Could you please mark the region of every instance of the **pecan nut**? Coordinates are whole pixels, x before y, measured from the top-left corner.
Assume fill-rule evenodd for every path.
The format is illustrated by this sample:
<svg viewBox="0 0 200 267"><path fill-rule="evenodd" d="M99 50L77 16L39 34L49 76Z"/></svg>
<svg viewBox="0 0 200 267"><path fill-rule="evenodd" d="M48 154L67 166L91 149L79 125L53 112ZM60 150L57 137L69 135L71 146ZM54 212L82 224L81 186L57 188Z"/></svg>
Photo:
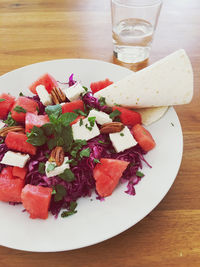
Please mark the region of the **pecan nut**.
<svg viewBox="0 0 200 267"><path fill-rule="evenodd" d="M66 97L62 90L60 88L54 87L51 92L51 94L52 100L54 104L59 104L66 101Z"/></svg>
<svg viewBox="0 0 200 267"><path fill-rule="evenodd" d="M56 146L58 147L55 147L52 151L50 155L50 158L47 160L50 162L55 162L57 166L61 166L63 164L64 160L64 151L62 147Z"/></svg>
<svg viewBox="0 0 200 267"><path fill-rule="evenodd" d="M101 126L100 133L103 134L116 133L121 131L122 129L123 131L124 125L120 122L112 122L110 123L106 123Z"/></svg>
<svg viewBox="0 0 200 267"><path fill-rule="evenodd" d="M2 137L6 137L9 132L17 132L24 133L25 131L24 127L22 126L11 126L9 127L5 127L1 129L0 130L0 136Z"/></svg>

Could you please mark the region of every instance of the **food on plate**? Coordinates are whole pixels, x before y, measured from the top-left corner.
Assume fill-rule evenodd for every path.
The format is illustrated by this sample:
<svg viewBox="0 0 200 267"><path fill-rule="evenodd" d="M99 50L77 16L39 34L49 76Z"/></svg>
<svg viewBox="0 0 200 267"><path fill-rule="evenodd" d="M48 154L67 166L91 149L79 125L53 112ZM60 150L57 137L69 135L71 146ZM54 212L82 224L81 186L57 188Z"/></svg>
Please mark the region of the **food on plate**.
<svg viewBox="0 0 200 267"><path fill-rule="evenodd" d="M191 101L193 94L193 70L189 59L183 48L173 53L151 65L135 73L129 75L123 79L110 85L94 94L94 96L98 98L105 97L108 106L112 106L116 103L125 107L137 108L166 106L184 104L188 103Z"/></svg>

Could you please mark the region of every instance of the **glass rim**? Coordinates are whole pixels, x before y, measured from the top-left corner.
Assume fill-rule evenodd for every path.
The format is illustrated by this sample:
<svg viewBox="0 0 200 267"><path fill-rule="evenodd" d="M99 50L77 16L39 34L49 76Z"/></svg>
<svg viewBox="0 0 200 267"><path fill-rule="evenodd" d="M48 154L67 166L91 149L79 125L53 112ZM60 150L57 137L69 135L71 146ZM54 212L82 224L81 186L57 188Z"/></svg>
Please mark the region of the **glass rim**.
<svg viewBox="0 0 200 267"><path fill-rule="evenodd" d="M133 3L122 3L122 0L111 0L111 2L118 5L122 7L127 7L131 8L138 7L136 8L152 7L157 6L162 4L163 0L152 0L151 3L141 3L141 0L137 1L138 0L133 0Z"/></svg>

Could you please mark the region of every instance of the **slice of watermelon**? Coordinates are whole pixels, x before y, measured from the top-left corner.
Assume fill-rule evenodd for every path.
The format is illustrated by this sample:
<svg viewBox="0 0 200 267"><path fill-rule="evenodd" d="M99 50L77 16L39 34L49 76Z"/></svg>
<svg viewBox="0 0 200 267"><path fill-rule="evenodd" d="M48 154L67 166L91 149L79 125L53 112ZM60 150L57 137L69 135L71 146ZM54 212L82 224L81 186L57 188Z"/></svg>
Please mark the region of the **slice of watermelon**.
<svg viewBox="0 0 200 267"><path fill-rule="evenodd" d="M36 88L38 85L42 85L45 86L45 87L49 94L50 92L51 94L51 90L55 87L58 87L58 83L57 82L52 75L51 75L47 73L38 78L38 80L37 80L29 86L30 91L34 94L37 94L36 89Z"/></svg>
<svg viewBox="0 0 200 267"><path fill-rule="evenodd" d="M4 119L6 118L14 103L15 99L16 98L8 94L4 93L0 95L0 119Z"/></svg>
<svg viewBox="0 0 200 267"><path fill-rule="evenodd" d="M90 84L90 87L93 93L93 94L99 91L100 90L101 90L113 83L114 82L110 81L107 77L105 80L94 82Z"/></svg>
<svg viewBox="0 0 200 267"><path fill-rule="evenodd" d="M13 177L12 172L12 167L5 167L0 174L0 201L9 202L21 202L21 192L24 185L24 180L23 180Z"/></svg>
<svg viewBox="0 0 200 267"><path fill-rule="evenodd" d="M46 219L48 218L48 211L50 203L52 191L52 188L37 186L28 184L23 188L21 196L22 202L22 203L26 211L30 213L30 218L35 219L35 218Z"/></svg>
<svg viewBox="0 0 200 267"><path fill-rule="evenodd" d="M25 177L27 173L27 168L26 167L22 168L14 166L12 170L12 175L15 177L19 178L23 180Z"/></svg>
<svg viewBox="0 0 200 267"><path fill-rule="evenodd" d="M20 152L27 153L33 155L37 154L36 153L36 147L35 147L31 144L27 142L27 136L25 134L16 132L9 132L6 137L5 142L5 143L9 149L15 150Z"/></svg>
<svg viewBox="0 0 200 267"><path fill-rule="evenodd" d="M78 109L82 110L83 112L84 110L84 104L82 100L75 100L75 101L64 103L62 106L62 113L73 112L73 110Z"/></svg>
<svg viewBox="0 0 200 267"><path fill-rule="evenodd" d="M24 123L25 121L26 112L28 112L36 114L38 113L38 109L39 109L37 102L31 99L22 96L17 99L11 111L12 118L18 122ZM13 110L18 108L20 107L24 109L21 113L19 109L18 111Z"/></svg>
<svg viewBox="0 0 200 267"><path fill-rule="evenodd" d="M125 125L129 126L133 126L137 124L141 124L142 120L141 121L141 116L138 112L131 110L127 108L115 106L111 108L114 110L112 111L119 110L121 112L120 117L121 122Z"/></svg>
<svg viewBox="0 0 200 267"><path fill-rule="evenodd" d="M48 115L35 115L37 114L27 112L26 114L25 121L25 131L27 132L31 132L31 130L33 127L34 126L40 127L45 124L49 122L49 118Z"/></svg>
<svg viewBox="0 0 200 267"><path fill-rule="evenodd" d="M119 160L113 159L101 158L99 163L96 165L93 171L93 175L95 180L96 180L96 189L98 193L101 197L105 197L111 195L113 191L117 185L124 171L127 167L129 163L130 162Z"/></svg>
<svg viewBox="0 0 200 267"><path fill-rule="evenodd" d="M155 147L156 144L152 136L149 131L142 126L143 125L137 124L131 130L131 132L135 139L142 148L147 152L151 150Z"/></svg>

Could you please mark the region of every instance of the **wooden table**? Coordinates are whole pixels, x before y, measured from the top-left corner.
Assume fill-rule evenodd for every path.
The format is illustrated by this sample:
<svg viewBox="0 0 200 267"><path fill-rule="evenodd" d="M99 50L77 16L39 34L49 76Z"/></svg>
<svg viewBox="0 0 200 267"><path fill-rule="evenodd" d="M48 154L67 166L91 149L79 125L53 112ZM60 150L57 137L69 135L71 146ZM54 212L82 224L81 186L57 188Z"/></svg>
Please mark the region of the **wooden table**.
<svg viewBox="0 0 200 267"><path fill-rule="evenodd" d="M133 267L189 266L193 267L200 266L200 176L199 172L200 148L200 95L199 91L200 81L199 71L200 61L200 18L199 14L200 0L165 0L156 34L150 59L151 63L180 48L184 48L190 57L194 68L195 84L195 93L191 104L175 108L181 121L184 138L184 152L181 167L174 184L165 198L149 215L136 225L118 236L99 244L89 247L72 251L56 253L30 253L14 250L4 247L0 247L0 266L54 266L89 267L116 266ZM19 67L36 62L61 58L90 58L113 62L109 0L18 0L0 0L0 75Z"/></svg>

